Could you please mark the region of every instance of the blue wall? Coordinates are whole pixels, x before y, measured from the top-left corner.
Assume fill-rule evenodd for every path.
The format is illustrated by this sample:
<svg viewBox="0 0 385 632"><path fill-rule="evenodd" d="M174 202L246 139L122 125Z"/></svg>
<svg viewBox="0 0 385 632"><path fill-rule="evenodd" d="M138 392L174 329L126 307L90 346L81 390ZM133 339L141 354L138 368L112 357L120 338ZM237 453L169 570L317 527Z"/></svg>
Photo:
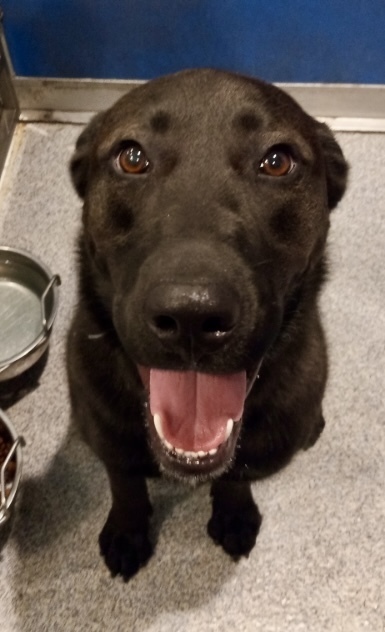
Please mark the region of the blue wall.
<svg viewBox="0 0 385 632"><path fill-rule="evenodd" d="M385 0L81 0L0 0L4 13L4 28L16 74L30 76L112 78L149 78L186 67L213 66L253 74L272 81L295 82L326 82L385 83Z"/></svg>

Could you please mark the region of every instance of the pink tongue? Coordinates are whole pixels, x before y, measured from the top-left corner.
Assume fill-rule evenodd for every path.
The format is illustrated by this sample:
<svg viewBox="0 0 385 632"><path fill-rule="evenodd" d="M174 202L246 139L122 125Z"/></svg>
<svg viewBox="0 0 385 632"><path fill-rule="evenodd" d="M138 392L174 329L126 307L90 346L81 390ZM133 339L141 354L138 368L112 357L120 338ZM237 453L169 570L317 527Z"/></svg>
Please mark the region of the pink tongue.
<svg viewBox="0 0 385 632"><path fill-rule="evenodd" d="M161 418L163 435L170 444L185 451L208 451L219 446L225 439L228 418L236 421L240 419L242 415L246 393L246 373L242 372L234 374L217 376L189 371L188 372L169 371L150 369L150 406L152 415L158 414Z"/></svg>

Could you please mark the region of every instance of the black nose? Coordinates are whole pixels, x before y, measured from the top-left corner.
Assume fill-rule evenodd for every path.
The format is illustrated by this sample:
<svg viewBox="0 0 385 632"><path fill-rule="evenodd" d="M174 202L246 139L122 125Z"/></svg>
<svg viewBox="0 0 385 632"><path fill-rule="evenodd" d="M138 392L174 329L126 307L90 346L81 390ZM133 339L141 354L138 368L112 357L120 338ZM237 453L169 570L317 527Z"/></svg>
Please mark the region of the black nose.
<svg viewBox="0 0 385 632"><path fill-rule="evenodd" d="M238 296L232 288L227 286L214 284L207 285L163 284L152 289L147 296L145 311L148 325L160 340L170 344L179 344L197 347L219 345L223 343L230 337L236 326L240 312Z"/></svg>

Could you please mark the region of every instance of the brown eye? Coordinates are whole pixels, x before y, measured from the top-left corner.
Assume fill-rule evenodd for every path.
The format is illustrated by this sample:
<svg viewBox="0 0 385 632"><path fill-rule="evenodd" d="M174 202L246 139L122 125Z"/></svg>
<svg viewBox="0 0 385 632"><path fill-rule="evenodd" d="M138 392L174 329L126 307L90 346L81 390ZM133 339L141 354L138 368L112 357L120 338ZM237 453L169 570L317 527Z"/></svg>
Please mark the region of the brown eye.
<svg viewBox="0 0 385 632"><path fill-rule="evenodd" d="M149 162L143 149L137 142L130 142L119 152L117 159L117 165L124 173L136 175L144 173L149 168Z"/></svg>
<svg viewBox="0 0 385 632"><path fill-rule="evenodd" d="M295 168L295 162L288 148L276 147L269 151L260 164L259 171L266 175L274 177L281 177L289 174Z"/></svg>

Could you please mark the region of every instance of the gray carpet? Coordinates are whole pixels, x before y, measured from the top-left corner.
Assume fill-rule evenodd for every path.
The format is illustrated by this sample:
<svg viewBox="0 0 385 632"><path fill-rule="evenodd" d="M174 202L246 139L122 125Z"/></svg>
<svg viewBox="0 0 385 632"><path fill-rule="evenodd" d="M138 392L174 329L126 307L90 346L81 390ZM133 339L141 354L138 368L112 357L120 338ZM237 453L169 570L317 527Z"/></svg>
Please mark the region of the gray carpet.
<svg viewBox="0 0 385 632"><path fill-rule="evenodd" d="M97 537L109 508L108 488L103 468L69 430L70 414L64 365L65 336L75 301L74 244L80 217L80 203L71 189L66 167L79 128L73 125L19 125L11 159L0 190L0 242L32 250L63 278L60 310L53 335L49 361L38 388L7 411L26 440L24 476L11 534L0 555L0 628L2 632L56 631L231 632L320 632L381 631L385 629L385 282L385 135L339 134L339 139L352 166L349 192L333 216L330 239L331 277L322 301L331 355L331 371L325 404L327 428L313 450L301 454L280 474L254 485L254 494L264 518L257 544L249 558L234 564L205 534L210 508L207 486L194 491L168 483L151 483L151 492L155 505L155 529L158 539L155 557L129 584L111 578L98 554Z"/></svg>

